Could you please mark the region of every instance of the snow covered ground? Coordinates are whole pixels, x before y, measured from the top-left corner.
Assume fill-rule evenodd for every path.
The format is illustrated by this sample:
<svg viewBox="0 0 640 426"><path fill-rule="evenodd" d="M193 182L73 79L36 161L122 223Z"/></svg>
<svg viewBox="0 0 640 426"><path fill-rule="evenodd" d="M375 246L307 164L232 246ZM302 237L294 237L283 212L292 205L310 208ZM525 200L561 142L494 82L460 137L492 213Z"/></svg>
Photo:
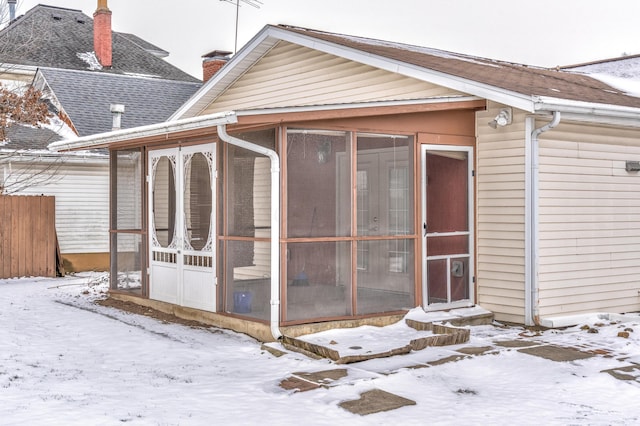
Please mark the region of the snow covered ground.
<svg viewBox="0 0 640 426"><path fill-rule="evenodd" d="M624 323L605 321L594 316L588 324L598 334L576 327L537 334L517 327L471 326L471 342L455 347L431 348L406 355L347 365L348 375L327 387L300 393L280 388L281 381L295 372L309 372L341 368L326 360L313 360L292 352L278 358L261 348L260 344L247 336L217 329L193 328L95 305L92 301L106 290L96 277L80 276L55 279L40 278L0 280L0 425L213 425L354 425L405 424L631 425L640 423L640 379L622 381L601 370L631 366L640 363L640 320ZM577 361L557 362L520 352L515 348L497 348L494 342L523 338L535 341L582 348L604 354ZM416 405L360 417L338 406L339 402L357 399L361 393L376 388L416 401ZM464 346L494 347L486 354L430 367L427 363L457 353ZM628 338L617 336L627 328Z"/></svg>

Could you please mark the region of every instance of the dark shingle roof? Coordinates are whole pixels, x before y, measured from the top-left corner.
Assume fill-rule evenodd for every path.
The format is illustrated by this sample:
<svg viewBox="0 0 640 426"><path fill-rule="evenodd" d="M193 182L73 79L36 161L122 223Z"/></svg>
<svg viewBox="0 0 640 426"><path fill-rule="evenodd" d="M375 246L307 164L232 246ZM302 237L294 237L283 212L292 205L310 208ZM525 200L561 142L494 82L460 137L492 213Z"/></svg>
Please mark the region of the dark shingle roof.
<svg viewBox="0 0 640 426"><path fill-rule="evenodd" d="M111 131L112 127L112 117L109 104L125 104L125 109L121 124L122 128L131 128L165 121L200 88L201 83L185 82L93 72L45 68L40 68L40 73L81 136Z"/></svg>
<svg viewBox="0 0 640 426"><path fill-rule="evenodd" d="M287 31L325 41L373 55L409 64L502 89L529 96L544 96L569 100L633 107L640 107L640 98L628 95L598 80L583 74L556 69L550 69L506 62L398 43L325 32L303 28L281 25L277 26Z"/></svg>
<svg viewBox="0 0 640 426"><path fill-rule="evenodd" d="M0 63L26 65L79 70L90 70L88 63L77 56L93 51L93 20L79 10L62 8L44 5L38 5L15 20L0 32ZM112 43L113 47L112 68L99 70L105 73L146 75L171 80L197 82L198 80L150 52L156 49L161 52L162 50L132 35L113 32Z"/></svg>
<svg viewBox="0 0 640 426"><path fill-rule="evenodd" d="M0 146L0 150L6 149L15 150L46 150L49 144L56 141L64 139L50 128L46 127L37 128L32 126L14 124L5 129L6 139L6 144Z"/></svg>

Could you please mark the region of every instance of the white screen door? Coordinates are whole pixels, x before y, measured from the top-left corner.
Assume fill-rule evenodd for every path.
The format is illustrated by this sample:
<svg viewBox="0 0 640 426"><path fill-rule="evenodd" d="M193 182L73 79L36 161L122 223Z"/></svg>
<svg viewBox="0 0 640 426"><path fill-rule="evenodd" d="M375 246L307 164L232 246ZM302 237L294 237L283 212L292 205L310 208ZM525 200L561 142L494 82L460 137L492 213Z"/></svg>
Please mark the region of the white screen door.
<svg viewBox="0 0 640 426"><path fill-rule="evenodd" d="M215 144L192 146L149 151L149 210L150 298L174 304L210 311L216 311L215 258Z"/></svg>

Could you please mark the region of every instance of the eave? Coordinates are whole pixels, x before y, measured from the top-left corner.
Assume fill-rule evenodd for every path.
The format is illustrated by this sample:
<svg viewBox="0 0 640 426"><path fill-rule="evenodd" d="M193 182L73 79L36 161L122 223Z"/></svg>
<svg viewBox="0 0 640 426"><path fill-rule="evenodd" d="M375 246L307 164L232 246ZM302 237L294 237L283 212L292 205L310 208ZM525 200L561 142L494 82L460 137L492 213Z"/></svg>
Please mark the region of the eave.
<svg viewBox="0 0 640 426"><path fill-rule="evenodd" d="M166 122L92 135L71 140L66 140L55 142L49 145L49 149L53 151L70 151L74 150L113 147L119 144L132 144L144 140L146 144L166 140L171 136L175 138L191 138L210 134L210 129L222 124L230 124L238 122L235 112L223 112L214 114Z"/></svg>
<svg viewBox="0 0 640 426"><path fill-rule="evenodd" d="M219 124L236 124L240 127L279 123L335 119L400 114L467 109L476 110L486 108L486 100L473 97L455 97L453 98L434 98L405 101L386 101L352 104L317 105L313 106L273 108L239 111L232 111L176 120L134 128L115 131L52 143L48 148L53 151L68 151L109 147L114 148L143 144L150 145L162 143L169 140L190 139L202 137L210 137Z"/></svg>

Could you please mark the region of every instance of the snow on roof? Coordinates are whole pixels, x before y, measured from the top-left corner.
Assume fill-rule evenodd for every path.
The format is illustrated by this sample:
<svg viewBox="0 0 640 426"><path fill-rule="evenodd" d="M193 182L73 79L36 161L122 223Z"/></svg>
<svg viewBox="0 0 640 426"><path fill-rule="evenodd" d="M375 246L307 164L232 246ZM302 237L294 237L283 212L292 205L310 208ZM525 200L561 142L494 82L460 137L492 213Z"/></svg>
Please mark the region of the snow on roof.
<svg viewBox="0 0 640 426"><path fill-rule="evenodd" d="M623 78L640 79L640 55L633 55L593 62L562 67L564 69L589 74L605 74Z"/></svg>
<svg viewBox="0 0 640 426"><path fill-rule="evenodd" d="M640 56L635 55L633 56L616 58L579 65L564 67L564 69L574 72L580 73L597 79L602 82L615 88L630 96L640 97Z"/></svg>
<svg viewBox="0 0 640 426"><path fill-rule="evenodd" d="M637 77L631 78L627 77L627 78L618 76L614 74L609 74L602 72L597 73L589 73L588 75L599 80L608 85L621 91L629 96L640 97L640 73Z"/></svg>

